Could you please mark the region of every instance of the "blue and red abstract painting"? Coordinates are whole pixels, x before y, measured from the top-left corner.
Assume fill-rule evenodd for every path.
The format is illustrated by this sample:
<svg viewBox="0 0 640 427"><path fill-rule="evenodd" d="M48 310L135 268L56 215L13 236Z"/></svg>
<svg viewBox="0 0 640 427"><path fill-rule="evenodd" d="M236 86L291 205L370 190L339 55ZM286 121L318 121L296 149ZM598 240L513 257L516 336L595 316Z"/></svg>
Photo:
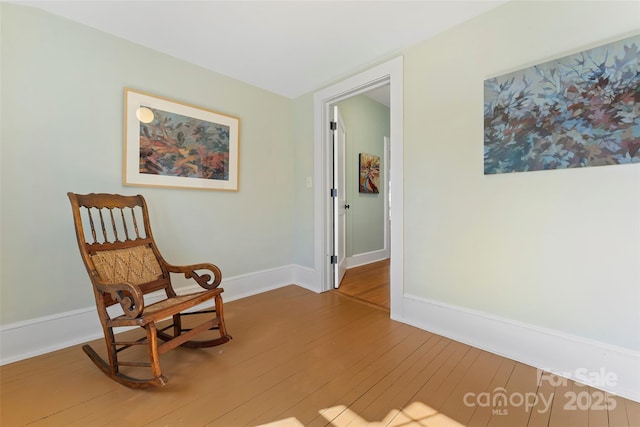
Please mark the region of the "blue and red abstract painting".
<svg viewBox="0 0 640 427"><path fill-rule="evenodd" d="M484 81L484 173L489 174L636 163L640 163L640 35L629 38Z"/></svg>

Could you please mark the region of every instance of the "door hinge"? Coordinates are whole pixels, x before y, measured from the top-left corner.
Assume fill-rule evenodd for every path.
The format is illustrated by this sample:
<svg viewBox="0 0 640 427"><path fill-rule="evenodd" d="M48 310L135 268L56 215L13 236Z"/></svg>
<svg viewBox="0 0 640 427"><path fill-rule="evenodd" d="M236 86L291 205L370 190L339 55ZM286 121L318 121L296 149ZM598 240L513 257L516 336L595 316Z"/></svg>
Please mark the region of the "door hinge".
<svg viewBox="0 0 640 427"><path fill-rule="evenodd" d="M335 198L337 197L338 193L336 188L332 188L330 191L330 197Z"/></svg>
<svg viewBox="0 0 640 427"><path fill-rule="evenodd" d="M330 130L337 130L337 122L333 121L331 121L330 124Z"/></svg>
<svg viewBox="0 0 640 427"><path fill-rule="evenodd" d="M330 258L330 263L333 264L337 264L337 257L336 255L332 255Z"/></svg>

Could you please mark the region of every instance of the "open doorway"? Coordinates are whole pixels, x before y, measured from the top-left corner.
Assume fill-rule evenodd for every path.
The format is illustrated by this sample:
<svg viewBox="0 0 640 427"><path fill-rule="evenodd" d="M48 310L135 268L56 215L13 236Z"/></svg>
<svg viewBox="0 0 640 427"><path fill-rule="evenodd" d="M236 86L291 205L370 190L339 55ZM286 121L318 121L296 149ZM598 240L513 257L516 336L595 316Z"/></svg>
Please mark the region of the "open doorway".
<svg viewBox="0 0 640 427"><path fill-rule="evenodd" d="M389 209L391 220L390 232L391 240L390 247L391 259L389 267L390 275L390 314L392 318L402 319L403 315L403 190L403 136L402 132L403 114L403 73L402 58L399 57L317 92L314 97L314 125L315 131L314 152L315 182L314 201L316 216L314 220L314 245L315 271L319 292L333 289L332 241L333 223L333 203L331 198L333 181L330 167L332 160L330 120L332 115L331 106L347 98L388 85L390 94L390 137L391 155L389 160L390 168Z"/></svg>
<svg viewBox="0 0 640 427"><path fill-rule="evenodd" d="M389 178L390 84L342 100L334 106L333 159L334 186L337 190L334 199L334 239L340 240L336 243L337 266L334 270L334 288L340 293L389 311L390 291L389 264L390 251L389 202Z"/></svg>

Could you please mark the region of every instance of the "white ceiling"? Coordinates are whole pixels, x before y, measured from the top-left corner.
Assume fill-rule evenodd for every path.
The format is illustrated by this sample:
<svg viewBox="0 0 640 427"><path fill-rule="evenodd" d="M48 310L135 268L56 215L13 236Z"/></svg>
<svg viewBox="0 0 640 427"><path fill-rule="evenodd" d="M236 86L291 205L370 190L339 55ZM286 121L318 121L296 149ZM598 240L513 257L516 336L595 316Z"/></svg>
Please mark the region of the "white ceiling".
<svg viewBox="0 0 640 427"><path fill-rule="evenodd" d="M506 0L433 0L411 1L395 0L373 1L295 1L88 1L42 1L18 0L17 3L34 6L256 86L292 98L310 92L382 60L389 59L408 47L499 5Z"/></svg>

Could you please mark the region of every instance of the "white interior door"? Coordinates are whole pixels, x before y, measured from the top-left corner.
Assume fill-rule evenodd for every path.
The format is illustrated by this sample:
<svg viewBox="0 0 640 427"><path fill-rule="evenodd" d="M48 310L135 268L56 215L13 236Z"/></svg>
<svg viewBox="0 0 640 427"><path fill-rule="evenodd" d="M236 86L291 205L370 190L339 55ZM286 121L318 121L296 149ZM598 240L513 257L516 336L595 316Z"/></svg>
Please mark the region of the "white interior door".
<svg viewBox="0 0 640 427"><path fill-rule="evenodd" d="M333 116L333 121L336 125L333 134L333 187L335 191L333 199L333 222L334 226L333 253L335 257L334 262L334 288L338 288L344 276L346 269L346 210L348 206L346 202L345 167L345 161L346 153L345 149L346 139L346 133L344 123L340 115L338 107L334 106Z"/></svg>

